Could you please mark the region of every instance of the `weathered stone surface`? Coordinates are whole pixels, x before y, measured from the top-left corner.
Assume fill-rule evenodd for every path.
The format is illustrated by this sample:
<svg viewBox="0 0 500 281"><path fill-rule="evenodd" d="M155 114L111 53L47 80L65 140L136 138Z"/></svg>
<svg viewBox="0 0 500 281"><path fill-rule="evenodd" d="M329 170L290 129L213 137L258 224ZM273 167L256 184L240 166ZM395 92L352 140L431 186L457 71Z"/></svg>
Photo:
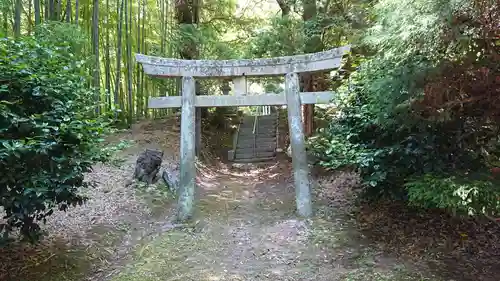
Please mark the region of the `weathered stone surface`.
<svg viewBox="0 0 500 281"><path fill-rule="evenodd" d="M226 107L249 106L255 106L286 105L286 97L282 94L271 94L267 94L243 96L196 96L195 101L195 107ZM335 96L335 93L331 92L304 92L300 94L300 98L301 104L329 104ZM148 105L149 108L175 108L181 106L181 96L170 96L168 97L150 97Z"/></svg>
<svg viewBox="0 0 500 281"><path fill-rule="evenodd" d="M228 151L228 159L229 161L233 161L235 156L235 151L236 150L232 149Z"/></svg>
<svg viewBox="0 0 500 281"><path fill-rule="evenodd" d="M290 135L292 160L296 197L297 210L300 216L308 217L312 215L311 190L311 182L309 168L306 157L306 151L301 111L301 106L299 92L299 84L298 75L295 73L290 73L286 75L285 85L285 89L287 100L287 104Z"/></svg>
<svg viewBox="0 0 500 281"><path fill-rule="evenodd" d="M257 59L225 60L187 60L157 57L140 54L136 54L137 63L141 63L146 74L154 76L177 77L189 76L194 77L225 77L248 76L260 76L283 75L287 73L295 73L320 71L338 68L341 62L342 56L351 50L349 45L338 48L322 52L292 56Z"/></svg>
<svg viewBox="0 0 500 281"><path fill-rule="evenodd" d="M268 151L256 152L252 151L248 152L238 152L237 150L235 158L239 160L247 159L251 159L256 158L256 159L263 158L270 158L275 156L274 151Z"/></svg>
<svg viewBox="0 0 500 281"><path fill-rule="evenodd" d="M233 78L234 90L235 96L247 95L248 88L246 79L243 75L242 77L237 77Z"/></svg>
<svg viewBox="0 0 500 281"><path fill-rule="evenodd" d="M313 165L317 163L318 161L317 157L308 151L306 149L306 156L308 164ZM292 147L293 146L289 145L286 151L286 155L291 158L292 158Z"/></svg>
<svg viewBox="0 0 500 281"><path fill-rule="evenodd" d="M138 180L146 183L151 184L157 181L157 175L160 170L163 156L163 151L155 150L151 149L147 149L141 153L136 161L136 165L134 174L134 178Z"/></svg>
<svg viewBox="0 0 500 281"><path fill-rule="evenodd" d="M191 218L193 210L195 186L196 170L195 163L196 159L195 150L195 106L194 102L195 98L195 80L191 77L183 77L182 82L182 96L181 135L180 154L181 158L180 169L180 186L177 210L177 220L184 221Z"/></svg>
<svg viewBox="0 0 500 281"><path fill-rule="evenodd" d="M162 178L166 185L172 193L177 193L179 186L180 182L179 181L180 172L179 165L169 165L163 167L162 176Z"/></svg>

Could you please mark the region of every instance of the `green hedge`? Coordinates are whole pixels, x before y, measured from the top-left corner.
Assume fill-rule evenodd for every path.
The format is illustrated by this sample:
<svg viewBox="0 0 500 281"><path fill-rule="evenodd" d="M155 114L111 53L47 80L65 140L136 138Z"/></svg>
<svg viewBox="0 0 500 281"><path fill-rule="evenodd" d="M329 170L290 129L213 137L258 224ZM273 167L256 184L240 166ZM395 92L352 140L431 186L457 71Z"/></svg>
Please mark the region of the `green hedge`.
<svg viewBox="0 0 500 281"><path fill-rule="evenodd" d="M0 203L6 214L6 223L0 225L0 232L6 238L14 229L19 229L24 238L34 241L40 239L41 229L37 222L44 221L55 209L64 210L71 206L83 203L86 198L78 193L79 187L88 187L89 183L84 181L84 173L90 172L92 163L100 157L98 143L105 132L107 124L104 120L95 117L95 97L89 86L85 62L79 55L75 43L67 40L61 41L57 33L78 32L71 28L60 25L50 30L54 36L46 36L42 38L23 38L16 40L9 38L0 39Z"/></svg>

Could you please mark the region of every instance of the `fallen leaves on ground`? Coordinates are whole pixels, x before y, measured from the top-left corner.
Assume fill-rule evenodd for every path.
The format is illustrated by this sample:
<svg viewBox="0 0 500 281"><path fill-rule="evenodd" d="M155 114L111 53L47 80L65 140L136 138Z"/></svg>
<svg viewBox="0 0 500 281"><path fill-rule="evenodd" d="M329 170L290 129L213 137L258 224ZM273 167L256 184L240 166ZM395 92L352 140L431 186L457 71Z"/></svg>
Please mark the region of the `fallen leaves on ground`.
<svg viewBox="0 0 500 281"><path fill-rule="evenodd" d="M497 223L477 218L459 218L438 210L421 210L410 208L402 203L394 202L378 202L374 204L368 204L361 207L357 215L358 227L363 234L379 246L383 250L413 259L429 262L434 270L449 278L460 280L492 281L497 280L500 273L500 227Z"/></svg>

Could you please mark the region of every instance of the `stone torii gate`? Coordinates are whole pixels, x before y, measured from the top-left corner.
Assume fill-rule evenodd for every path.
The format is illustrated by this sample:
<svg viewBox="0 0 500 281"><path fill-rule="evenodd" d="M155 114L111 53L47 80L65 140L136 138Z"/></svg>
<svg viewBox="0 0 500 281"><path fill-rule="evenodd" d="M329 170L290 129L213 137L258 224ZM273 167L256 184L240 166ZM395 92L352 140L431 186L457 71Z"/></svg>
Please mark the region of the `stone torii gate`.
<svg viewBox="0 0 500 281"><path fill-rule="evenodd" d="M299 215L307 217L312 214L310 170L307 161L301 106L303 104L329 103L333 97L333 92L300 92L299 85L298 73L325 71L335 69L340 67L343 55L350 51L350 45L318 53L282 57L259 59L225 60L188 60L154 57L136 53L136 61L142 64L144 72L151 76L163 78L174 77L182 77L182 95L169 97L153 97L149 99L148 108L164 108L181 107L180 184L178 204L178 220L187 220L192 216L193 210L196 172L195 161L196 156L195 147L196 140L195 119L195 107L219 107L260 106L287 105L290 138L292 150L293 172L295 184L297 210ZM246 95L247 90L245 77L271 76L285 75L285 94ZM194 78L232 78L235 86L235 96L196 96Z"/></svg>

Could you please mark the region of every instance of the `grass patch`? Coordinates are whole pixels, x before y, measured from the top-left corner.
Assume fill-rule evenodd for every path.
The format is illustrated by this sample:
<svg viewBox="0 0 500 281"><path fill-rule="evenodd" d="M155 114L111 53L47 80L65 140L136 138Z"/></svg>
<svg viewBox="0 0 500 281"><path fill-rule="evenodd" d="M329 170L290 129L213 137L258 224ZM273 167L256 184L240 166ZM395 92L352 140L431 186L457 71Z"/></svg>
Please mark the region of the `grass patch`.
<svg viewBox="0 0 500 281"><path fill-rule="evenodd" d="M10 280L29 281L33 280L46 281L73 281L82 280L86 275L93 264L99 261L102 255L98 248L92 247L88 248L69 246L65 243L59 241L48 244L41 244L34 246L21 244L11 245L7 248L1 249L2 253L2 257L0 275L0 280Z"/></svg>
<svg viewBox="0 0 500 281"><path fill-rule="evenodd" d="M153 185L149 185L142 183L138 183L134 184L138 195L140 197L145 201L147 205L151 210L153 217L156 218L163 217L168 209L169 210L170 206L176 199L176 195L172 193L166 185L165 185L160 178L159 182Z"/></svg>
<svg viewBox="0 0 500 281"><path fill-rule="evenodd" d="M219 240L207 233L194 233L180 229L175 229L158 237L150 242L136 248L133 259L127 267L117 276L112 279L114 281L125 281L138 280L145 281L168 280L210 280L210 275L207 269L211 267L213 261L213 257L217 255L221 246Z"/></svg>
<svg viewBox="0 0 500 281"><path fill-rule="evenodd" d="M86 239L98 239L99 243L91 243L86 246L76 237L72 237L76 240L71 244L59 237L44 241L39 244L35 245L24 244L19 242L14 242L0 249L0 280L39 281L80 281L87 277L93 266L101 264L114 255L114 248L116 244L120 242L126 232L125 230L103 225L97 225L90 230Z"/></svg>
<svg viewBox="0 0 500 281"><path fill-rule="evenodd" d="M310 243L317 245L321 245L330 249L335 249L346 246L352 241L351 231L347 228L343 229L339 226L337 222L330 221L320 218L315 218L312 223L311 231L309 237Z"/></svg>
<svg viewBox="0 0 500 281"><path fill-rule="evenodd" d="M333 208L321 205L316 212L316 216L312 221L310 238L310 242L314 244L318 244L336 251L341 248L351 248L355 249L360 247L362 240L358 232L354 227L354 222L348 214L339 214L337 210Z"/></svg>
<svg viewBox="0 0 500 281"><path fill-rule="evenodd" d="M106 144L108 145L103 146L102 150L105 155L107 155L107 163L115 167L120 167L125 163L126 159L119 153L124 151L128 148L132 147L133 143L133 141L127 140L121 140L120 142L116 143Z"/></svg>

